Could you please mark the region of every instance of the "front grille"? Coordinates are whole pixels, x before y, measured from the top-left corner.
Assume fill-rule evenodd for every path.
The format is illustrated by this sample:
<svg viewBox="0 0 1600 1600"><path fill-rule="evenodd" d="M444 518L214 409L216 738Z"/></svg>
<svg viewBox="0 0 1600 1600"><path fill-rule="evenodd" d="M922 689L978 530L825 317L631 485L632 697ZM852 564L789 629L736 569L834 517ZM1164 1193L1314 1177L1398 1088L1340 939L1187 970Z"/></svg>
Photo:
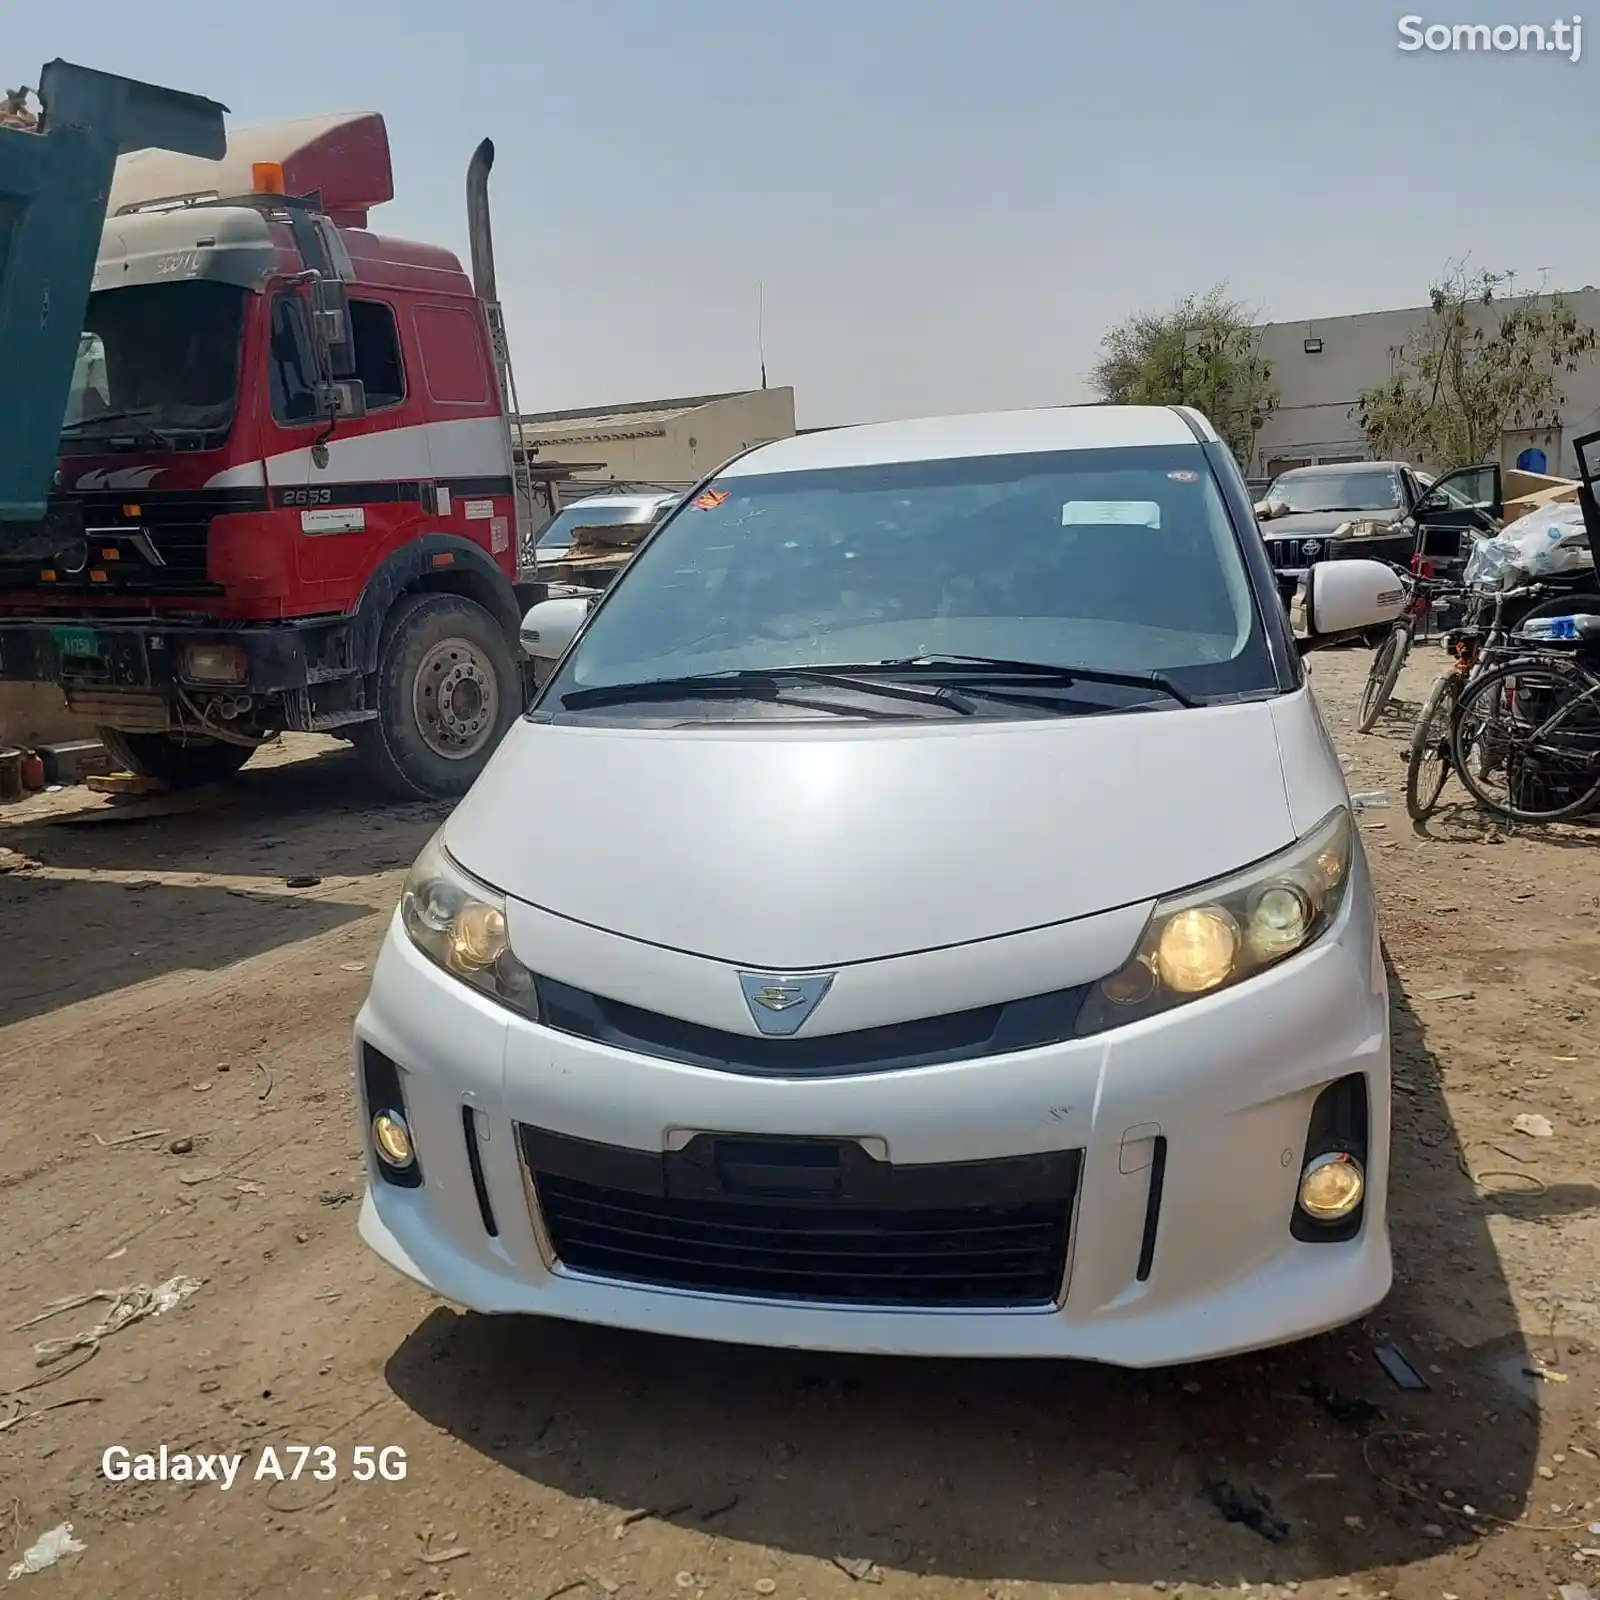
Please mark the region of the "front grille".
<svg viewBox="0 0 1600 1600"><path fill-rule="evenodd" d="M541 976L537 981L541 1019L553 1029L633 1053L716 1070L775 1077L824 1077L924 1067L1042 1047L1072 1038L1087 985L984 1007L849 1032L775 1038L748 1036L685 1021L609 999Z"/></svg>
<svg viewBox="0 0 1600 1600"><path fill-rule="evenodd" d="M244 509L255 509L261 491L250 491L243 497L236 491L174 491L163 494L132 490L113 494L93 493L68 497L81 512L86 534L48 560L0 563L0 588L24 587L49 592L120 594L217 594L223 591L208 578L208 538L212 518ZM137 503L140 512L137 518L125 515L124 506ZM104 573L103 582L92 579L92 572Z"/></svg>
<svg viewBox="0 0 1600 1600"><path fill-rule="evenodd" d="M1269 558L1274 568L1281 569L1306 567L1326 553L1328 541L1323 539L1288 538L1267 541Z"/></svg>
<svg viewBox="0 0 1600 1600"><path fill-rule="evenodd" d="M875 1160L856 1142L752 1139L699 1135L682 1151L659 1155L593 1145L525 1127L519 1132L545 1230L560 1265L622 1283L751 1299L926 1309L1025 1309L1051 1306L1061 1290L1079 1161L1078 1151L964 1164L900 1167Z"/></svg>

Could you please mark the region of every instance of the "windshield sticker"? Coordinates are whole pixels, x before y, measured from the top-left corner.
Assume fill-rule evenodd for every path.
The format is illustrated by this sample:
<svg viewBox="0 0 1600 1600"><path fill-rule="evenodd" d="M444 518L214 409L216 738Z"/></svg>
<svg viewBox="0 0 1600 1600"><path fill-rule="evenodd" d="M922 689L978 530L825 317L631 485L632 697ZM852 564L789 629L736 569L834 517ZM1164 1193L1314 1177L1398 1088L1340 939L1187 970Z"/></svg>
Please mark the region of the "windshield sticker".
<svg viewBox="0 0 1600 1600"><path fill-rule="evenodd" d="M1169 481L1184 483L1194 483L1198 481L1198 473L1192 470L1184 469L1169 471L1166 475Z"/></svg>
<svg viewBox="0 0 1600 1600"><path fill-rule="evenodd" d="M725 503L729 496L728 492L715 489L708 489L696 498L693 503L693 509L705 511L715 510Z"/></svg>
<svg viewBox="0 0 1600 1600"><path fill-rule="evenodd" d="M1064 503L1062 511L1062 526L1102 525L1144 526L1155 530L1160 528L1160 508L1157 502L1120 500L1116 501L1071 501Z"/></svg>

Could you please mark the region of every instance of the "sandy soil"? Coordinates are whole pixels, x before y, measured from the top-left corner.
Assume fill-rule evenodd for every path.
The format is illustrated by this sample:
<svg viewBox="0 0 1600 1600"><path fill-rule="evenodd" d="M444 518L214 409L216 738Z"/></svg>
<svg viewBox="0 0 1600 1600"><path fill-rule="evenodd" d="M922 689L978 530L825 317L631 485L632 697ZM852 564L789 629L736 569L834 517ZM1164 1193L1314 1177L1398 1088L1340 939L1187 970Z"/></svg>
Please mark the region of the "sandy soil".
<svg viewBox="0 0 1600 1600"><path fill-rule="evenodd" d="M1455 797L1424 834L1406 822L1401 761L1413 709L1439 664L1426 649L1408 667L1399 708L1365 739L1352 726L1365 652L1321 656L1314 675L1356 790L1386 788L1394 804L1362 819L1383 902L1397 1026L1396 1294L1372 1322L1302 1348L1181 1372L1138 1374L1047 1364L954 1366L754 1352L458 1314L379 1267L354 1233L360 1170L347 1059L348 1029L402 873L440 813L368 804L352 760L332 745L302 739L244 777L224 805L157 820L86 822L104 803L76 791L40 797L0 812L0 1003L0 1574L43 1531L70 1520L85 1553L18 1581L18 1595L229 1597L621 1596L1107 1596L1200 1589L1434 1600L1556 1596L1560 1584L1600 1582L1600 1494L1600 1069L1593 1041L1600 1004L1600 839L1581 827L1503 834ZM105 1303L19 1328L53 1301L185 1275L203 1285L182 1307L110 1333L95 1353L39 1367L34 1343L91 1327ZM235 1486L110 1483L100 1469L106 1446L151 1451L251 1452ZM259 1450L332 1445L338 1480L249 1481ZM1288 1535L1276 1542L1222 1516L1204 1489L1268 1496ZM356 1446L404 1450L404 1481L351 1477ZM1373 1356L1387 1342L1403 1351L1432 1387L1402 1394ZM1550 1119L1548 1140L1512 1131L1523 1111Z"/></svg>

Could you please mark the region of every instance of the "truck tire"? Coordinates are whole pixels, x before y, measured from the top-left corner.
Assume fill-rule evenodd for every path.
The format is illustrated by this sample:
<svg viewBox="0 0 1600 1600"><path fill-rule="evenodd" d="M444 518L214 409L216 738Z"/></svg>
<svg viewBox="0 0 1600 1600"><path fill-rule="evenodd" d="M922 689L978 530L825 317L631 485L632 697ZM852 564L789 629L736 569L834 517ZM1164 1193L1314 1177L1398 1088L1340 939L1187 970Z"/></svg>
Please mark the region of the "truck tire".
<svg viewBox="0 0 1600 1600"><path fill-rule="evenodd" d="M238 772L254 752L249 747L211 740L184 743L166 734L125 732L100 726L96 733L114 764L137 775L163 782L171 789L189 788L226 780Z"/></svg>
<svg viewBox="0 0 1600 1600"><path fill-rule="evenodd" d="M475 602L450 593L426 592L402 596L386 620L372 689L377 718L356 728L356 743L378 783L401 799L454 799L467 791L523 708L522 675L510 643L494 616Z"/></svg>

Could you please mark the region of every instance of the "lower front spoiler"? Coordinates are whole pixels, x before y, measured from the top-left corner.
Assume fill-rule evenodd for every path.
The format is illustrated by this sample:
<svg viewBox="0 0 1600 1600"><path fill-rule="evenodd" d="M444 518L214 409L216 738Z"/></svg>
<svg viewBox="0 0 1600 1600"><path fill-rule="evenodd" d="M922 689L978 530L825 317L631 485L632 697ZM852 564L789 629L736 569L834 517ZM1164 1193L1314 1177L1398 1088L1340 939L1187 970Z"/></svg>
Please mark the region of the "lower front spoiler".
<svg viewBox="0 0 1600 1600"><path fill-rule="evenodd" d="M1352 1323L1381 1303L1393 1284L1390 1245L1386 1229L1371 1223L1361 1237L1347 1245L1291 1245L1254 1272L1178 1305L1099 1312L1091 1320L1075 1319L1069 1309L938 1311L860 1309L749 1300L625 1285L559 1269L532 1279L508 1258L469 1259L430 1226L427 1190L405 1190L377 1181L364 1196L359 1226L362 1239L393 1268L448 1301L482 1313L535 1315L676 1337L776 1348L938 1358L1076 1359L1134 1368L1180 1365L1298 1341Z"/></svg>

